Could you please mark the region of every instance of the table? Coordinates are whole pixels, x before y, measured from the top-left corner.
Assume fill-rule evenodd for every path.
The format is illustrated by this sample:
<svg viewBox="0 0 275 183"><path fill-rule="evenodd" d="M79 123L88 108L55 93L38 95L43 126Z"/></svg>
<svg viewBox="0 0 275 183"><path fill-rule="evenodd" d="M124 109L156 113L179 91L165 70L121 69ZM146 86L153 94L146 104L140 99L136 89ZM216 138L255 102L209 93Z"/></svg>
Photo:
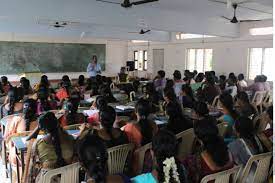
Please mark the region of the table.
<svg viewBox="0 0 275 183"><path fill-rule="evenodd" d="M25 166L24 152L25 153L27 149L27 144L24 143L23 138L26 138L26 136L19 136L17 137L12 137L11 141L12 141L15 147L16 159L16 165L17 179L18 183L20 183L20 172L19 168L20 168L19 164L21 164L21 170L22 174L23 174ZM77 137L72 134L76 134L80 131L78 130L67 130L68 134L72 135L76 138Z"/></svg>

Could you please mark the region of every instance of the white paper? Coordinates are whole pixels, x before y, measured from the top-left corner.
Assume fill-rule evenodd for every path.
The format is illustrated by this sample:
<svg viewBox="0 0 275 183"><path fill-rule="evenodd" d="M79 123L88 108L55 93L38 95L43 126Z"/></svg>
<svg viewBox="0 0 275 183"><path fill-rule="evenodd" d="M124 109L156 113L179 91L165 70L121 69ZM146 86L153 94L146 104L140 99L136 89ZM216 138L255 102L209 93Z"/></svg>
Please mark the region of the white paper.
<svg viewBox="0 0 275 183"><path fill-rule="evenodd" d="M136 108L132 106L128 106L121 105L117 106L116 107L116 108L122 110L134 109Z"/></svg>
<svg viewBox="0 0 275 183"><path fill-rule="evenodd" d="M90 116L94 115L94 114L99 112L99 110L95 109L92 109L88 110L84 110L83 113L85 116Z"/></svg>

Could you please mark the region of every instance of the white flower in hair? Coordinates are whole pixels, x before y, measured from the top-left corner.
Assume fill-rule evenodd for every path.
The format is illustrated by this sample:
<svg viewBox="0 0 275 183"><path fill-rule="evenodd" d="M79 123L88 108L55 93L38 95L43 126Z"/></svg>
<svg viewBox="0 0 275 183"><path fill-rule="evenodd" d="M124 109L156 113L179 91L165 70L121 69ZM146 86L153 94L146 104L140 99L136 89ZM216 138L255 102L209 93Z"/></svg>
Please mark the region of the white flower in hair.
<svg viewBox="0 0 275 183"><path fill-rule="evenodd" d="M170 170L172 170L172 174L174 181L177 181L175 182L180 183L179 177L179 173L177 171L177 167L174 157L170 157L172 158L166 158L164 162L162 163L164 164L163 171L165 176L165 180L164 183L169 183L170 181Z"/></svg>

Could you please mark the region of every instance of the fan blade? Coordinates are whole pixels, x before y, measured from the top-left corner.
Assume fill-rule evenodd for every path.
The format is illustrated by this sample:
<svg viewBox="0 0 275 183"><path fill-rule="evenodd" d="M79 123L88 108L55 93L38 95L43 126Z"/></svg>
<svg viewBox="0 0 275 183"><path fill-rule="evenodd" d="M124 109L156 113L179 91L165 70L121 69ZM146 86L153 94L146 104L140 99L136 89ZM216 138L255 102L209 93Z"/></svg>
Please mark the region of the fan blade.
<svg viewBox="0 0 275 183"><path fill-rule="evenodd" d="M116 4L120 5L121 3L114 2L110 1L102 0L97 0L95 1L107 3Z"/></svg>
<svg viewBox="0 0 275 183"><path fill-rule="evenodd" d="M216 0L209 0L207 1L218 3L227 4L227 2Z"/></svg>
<svg viewBox="0 0 275 183"><path fill-rule="evenodd" d="M255 22L260 21L262 20L240 20L240 22Z"/></svg>
<svg viewBox="0 0 275 183"><path fill-rule="evenodd" d="M246 7L242 5L239 5L239 7L247 9L253 11L263 13L272 15L272 13L260 10L259 10L252 8Z"/></svg>
<svg viewBox="0 0 275 183"><path fill-rule="evenodd" d="M241 2L235 3L239 5L242 4L253 2L253 1L249 0L246 0ZM256 1L254 1L254 2L255 2Z"/></svg>
<svg viewBox="0 0 275 183"><path fill-rule="evenodd" d="M143 0L134 2L130 3L133 5L139 5L153 2L160 1L158 0Z"/></svg>
<svg viewBox="0 0 275 183"><path fill-rule="evenodd" d="M144 34L150 32L152 30L147 30L142 33Z"/></svg>
<svg viewBox="0 0 275 183"><path fill-rule="evenodd" d="M223 18L231 21L232 19L229 18L224 16L220 16Z"/></svg>
<svg viewBox="0 0 275 183"><path fill-rule="evenodd" d="M127 33L134 34L139 34L141 32L129 32Z"/></svg>

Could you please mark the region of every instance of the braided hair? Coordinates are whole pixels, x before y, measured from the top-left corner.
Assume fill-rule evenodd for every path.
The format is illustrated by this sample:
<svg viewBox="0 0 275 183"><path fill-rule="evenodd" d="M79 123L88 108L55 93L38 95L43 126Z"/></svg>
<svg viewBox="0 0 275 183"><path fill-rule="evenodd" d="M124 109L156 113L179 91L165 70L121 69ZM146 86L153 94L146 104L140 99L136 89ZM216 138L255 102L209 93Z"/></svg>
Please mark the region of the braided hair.
<svg viewBox="0 0 275 183"><path fill-rule="evenodd" d="M19 102L20 98L18 96L17 88L15 87L13 87L9 89L8 94L8 100L9 106L8 115L12 115L14 112L14 108L16 103Z"/></svg>
<svg viewBox="0 0 275 183"><path fill-rule="evenodd" d="M67 121L67 125L72 125L76 123L76 118L78 109L80 102L80 97L79 93L75 92L74 91L65 105L67 106L65 107L68 112L65 116Z"/></svg>
<svg viewBox="0 0 275 183"><path fill-rule="evenodd" d="M106 106L108 107L102 109L99 113L99 118L102 125L106 130L111 139L111 143L112 142L114 138L112 133L113 125L115 121L116 117L116 113L113 107L109 106Z"/></svg>
<svg viewBox="0 0 275 183"><path fill-rule="evenodd" d="M42 110L42 111L46 111L51 110L51 107L48 101L49 93L47 88L43 87L39 88L39 89L37 93L37 96L41 104Z"/></svg>
<svg viewBox="0 0 275 183"><path fill-rule="evenodd" d="M82 165L86 170L88 175L95 180L96 183L105 183L108 172L107 171L107 165L108 155L107 150L103 142L98 136L89 134L79 141L78 145L77 146L77 151L79 159L79 160Z"/></svg>
<svg viewBox="0 0 275 183"><path fill-rule="evenodd" d="M26 126L26 131L30 131L30 126L31 122L37 119L36 110L36 101L33 99L26 99L24 102L23 109L23 113L24 119Z"/></svg>
<svg viewBox="0 0 275 183"><path fill-rule="evenodd" d="M237 120L235 119L239 116L238 115L234 108L234 104L233 99L231 95L227 93L224 93L220 95L219 100L224 107L229 111L231 117L235 120Z"/></svg>

